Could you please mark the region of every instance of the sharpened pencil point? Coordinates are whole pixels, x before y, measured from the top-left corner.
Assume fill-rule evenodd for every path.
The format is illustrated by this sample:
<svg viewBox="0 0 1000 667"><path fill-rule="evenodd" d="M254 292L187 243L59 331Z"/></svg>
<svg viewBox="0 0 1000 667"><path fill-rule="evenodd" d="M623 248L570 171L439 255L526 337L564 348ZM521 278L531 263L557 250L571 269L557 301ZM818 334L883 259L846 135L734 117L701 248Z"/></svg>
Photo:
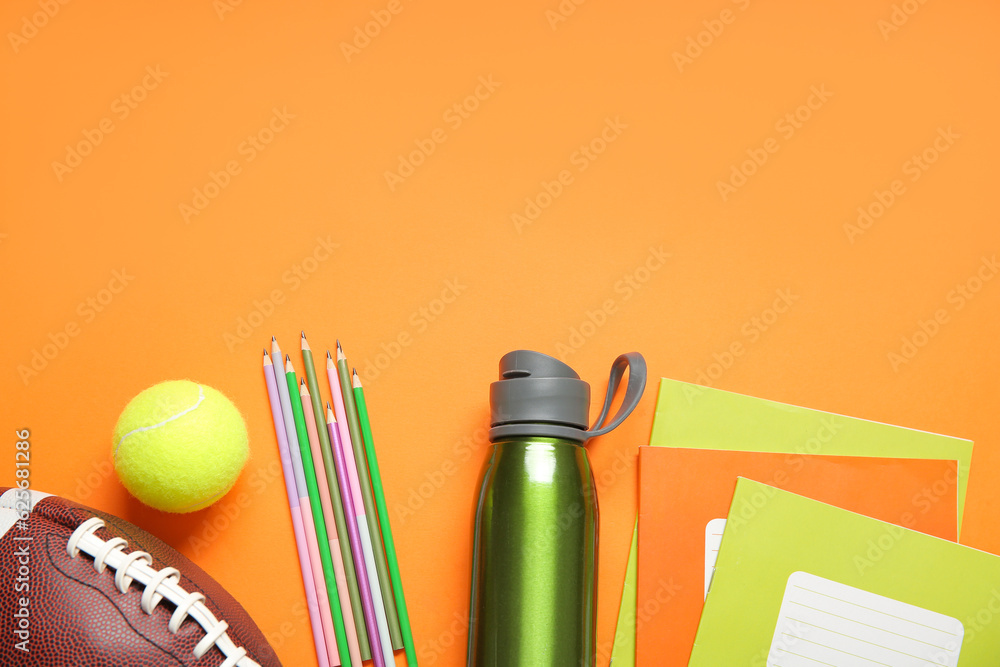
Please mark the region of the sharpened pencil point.
<svg viewBox="0 0 1000 667"><path fill-rule="evenodd" d="M276 342L276 339L274 335L272 335L272 342Z"/></svg>
<svg viewBox="0 0 1000 667"><path fill-rule="evenodd" d="M338 351L338 353L342 353L343 352L341 344L339 340L339 338L336 342L336 347Z"/></svg>
<svg viewBox="0 0 1000 667"><path fill-rule="evenodd" d="M336 422L335 417L333 411L328 401L327 406L326 419L328 426L332 425Z"/></svg>
<svg viewBox="0 0 1000 667"><path fill-rule="evenodd" d="M266 357L268 356L268 352L266 348L263 351L264 356Z"/></svg>
<svg viewBox="0 0 1000 667"><path fill-rule="evenodd" d="M358 373L356 368L353 369L352 386L354 388L361 388L362 386Z"/></svg>
<svg viewBox="0 0 1000 667"><path fill-rule="evenodd" d="M290 363L290 358L289 354L286 353L285 357L286 361L286 362Z"/></svg>
<svg viewBox="0 0 1000 667"><path fill-rule="evenodd" d="M302 330L301 333L301 337L303 338L307 337L306 336L304 332L304 330Z"/></svg>
<svg viewBox="0 0 1000 667"><path fill-rule="evenodd" d="M331 353L328 349L326 352L326 355L328 359L332 359Z"/></svg>

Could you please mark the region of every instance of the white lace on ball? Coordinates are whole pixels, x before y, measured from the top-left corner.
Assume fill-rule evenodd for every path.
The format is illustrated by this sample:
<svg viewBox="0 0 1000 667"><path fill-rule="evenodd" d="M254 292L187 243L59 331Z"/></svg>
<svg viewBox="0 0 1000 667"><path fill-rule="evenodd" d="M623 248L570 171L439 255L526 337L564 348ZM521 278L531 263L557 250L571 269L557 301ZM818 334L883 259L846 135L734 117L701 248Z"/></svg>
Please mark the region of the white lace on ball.
<svg viewBox="0 0 1000 667"><path fill-rule="evenodd" d="M142 610L151 615L156 607L164 598L174 605L175 609L168 624L168 630L175 635L184 620L189 617L196 621L207 633L194 648L195 658L201 658L214 644L226 658L220 667L261 667L248 657L245 648L236 646L226 633L228 623L217 619L208 607L203 604L205 597L199 593L188 593L179 584L180 572L171 566L158 571L152 568L152 558L149 553L140 551L124 554L126 540L118 537L105 541L93 534L106 524L99 518L95 517L82 523L67 540L67 554L74 559L81 551L94 558L94 569L102 574L108 566L115 571L115 584L120 592L126 593L133 580L145 586L140 603Z"/></svg>

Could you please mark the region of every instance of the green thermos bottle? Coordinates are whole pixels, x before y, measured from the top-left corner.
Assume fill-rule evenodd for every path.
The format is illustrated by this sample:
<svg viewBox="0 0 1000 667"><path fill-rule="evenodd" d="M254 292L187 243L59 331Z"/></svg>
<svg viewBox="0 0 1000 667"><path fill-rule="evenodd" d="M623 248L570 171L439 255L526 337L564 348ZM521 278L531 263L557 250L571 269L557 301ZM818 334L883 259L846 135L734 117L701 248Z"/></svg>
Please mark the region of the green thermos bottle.
<svg viewBox="0 0 1000 667"><path fill-rule="evenodd" d="M596 623L598 540L598 506L594 479L585 447L589 439L608 432L622 422L640 401L646 378L645 360L636 352L621 355L614 363L604 404L594 428L589 428L590 387L567 365L551 356L519 349L501 357L500 380L491 384L491 451L484 468L475 521L467 666L472 667L592 667L596 661ZM602 427L625 371L629 371L625 397L614 419Z"/></svg>

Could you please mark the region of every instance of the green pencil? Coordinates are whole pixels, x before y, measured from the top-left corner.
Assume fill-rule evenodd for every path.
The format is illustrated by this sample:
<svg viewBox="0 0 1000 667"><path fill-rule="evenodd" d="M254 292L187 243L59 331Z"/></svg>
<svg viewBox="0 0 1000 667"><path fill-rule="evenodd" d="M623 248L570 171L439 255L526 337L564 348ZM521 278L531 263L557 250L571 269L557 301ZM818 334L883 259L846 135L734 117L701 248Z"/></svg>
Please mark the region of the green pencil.
<svg viewBox="0 0 1000 667"><path fill-rule="evenodd" d="M286 378L289 389L289 397L295 422L296 430L313 517L329 601L332 613L337 647L342 667L351 667L348 643L336 585L336 581L326 525L324 519L317 485L314 465L311 454L297 381L289 358L286 354Z"/></svg>
<svg viewBox="0 0 1000 667"><path fill-rule="evenodd" d="M310 394L321 447L323 463L329 488L337 532L340 537L339 544L343 559L352 611L354 618L362 660L370 659L371 655L355 565L348 538L348 532L340 486L337 475L325 418L326 413L321 402L312 353L303 331L301 335L301 347L307 384Z"/></svg>
<svg viewBox="0 0 1000 667"><path fill-rule="evenodd" d="M388 565L402 633L402 637L409 667L417 667L415 648L402 586L396 553L377 459L372 437L369 416L361 382L355 368L353 375L353 391L364 442L365 451L367 460L384 543L388 559Z"/></svg>
<svg viewBox="0 0 1000 667"><path fill-rule="evenodd" d="M374 506L368 466L366 460L364 441L361 434L352 383L345 356L338 339L337 344L337 359L336 363L345 406L345 410L359 477L366 517L373 544L376 569L381 586L381 593L388 623L391 642L395 650L403 647L398 616L392 590L391 582L386 565L386 556L382 539L375 539L381 534L378 515Z"/></svg>

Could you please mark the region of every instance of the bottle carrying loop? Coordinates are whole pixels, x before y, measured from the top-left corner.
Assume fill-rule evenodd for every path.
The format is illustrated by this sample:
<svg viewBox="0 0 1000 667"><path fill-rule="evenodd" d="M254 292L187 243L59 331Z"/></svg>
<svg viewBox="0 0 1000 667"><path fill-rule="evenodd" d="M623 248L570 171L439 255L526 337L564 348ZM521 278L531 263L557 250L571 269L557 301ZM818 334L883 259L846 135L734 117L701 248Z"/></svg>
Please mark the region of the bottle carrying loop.
<svg viewBox="0 0 1000 667"><path fill-rule="evenodd" d="M647 377L647 368L644 358L637 352L629 352L621 355L616 359L611 368L608 387L601 412L591 429L585 433L586 438L593 438L608 433L622 423L637 406L643 394ZM629 370L629 376L622 404L612 420L606 426L600 427L607 416L623 377L626 370Z"/></svg>

